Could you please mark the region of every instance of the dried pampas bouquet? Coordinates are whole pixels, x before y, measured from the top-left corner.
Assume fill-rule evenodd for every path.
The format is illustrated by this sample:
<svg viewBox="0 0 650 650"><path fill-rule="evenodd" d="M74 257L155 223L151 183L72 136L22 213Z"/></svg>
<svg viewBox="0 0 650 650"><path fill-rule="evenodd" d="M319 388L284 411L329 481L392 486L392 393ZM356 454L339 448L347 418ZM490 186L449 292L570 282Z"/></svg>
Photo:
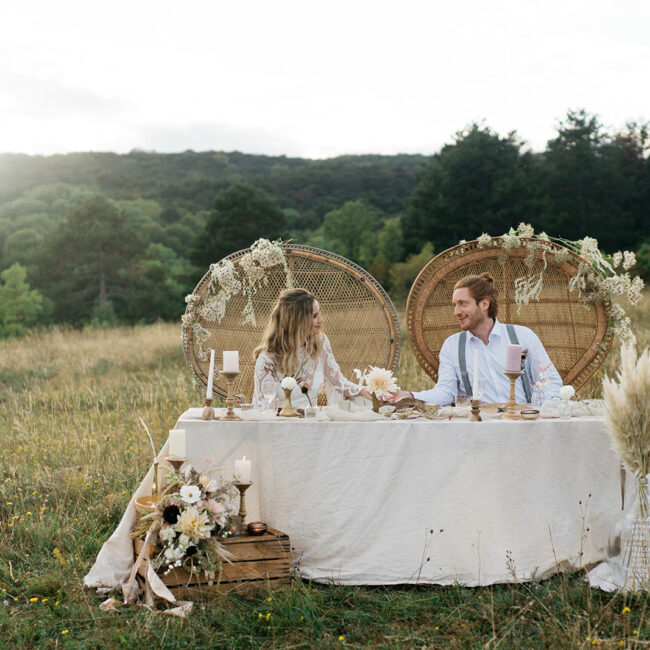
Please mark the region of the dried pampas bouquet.
<svg viewBox="0 0 650 650"><path fill-rule="evenodd" d="M650 513L647 490L648 486L647 476L650 471L650 352L647 347L638 358L634 345L621 347L621 366L614 379L606 376L603 380L603 391L606 404L606 418L607 430L613 441L613 447L626 469L635 476L637 487L637 508L636 517L629 532L629 540L625 545L622 537L622 557L626 572L626 587L647 589L650 585Z"/></svg>

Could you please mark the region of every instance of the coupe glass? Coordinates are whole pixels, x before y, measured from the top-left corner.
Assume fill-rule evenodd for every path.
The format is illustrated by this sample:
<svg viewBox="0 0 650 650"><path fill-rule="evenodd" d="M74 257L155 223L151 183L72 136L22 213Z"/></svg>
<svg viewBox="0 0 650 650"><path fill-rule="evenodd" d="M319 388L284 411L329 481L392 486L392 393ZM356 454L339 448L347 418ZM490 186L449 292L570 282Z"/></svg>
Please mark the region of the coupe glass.
<svg viewBox="0 0 650 650"><path fill-rule="evenodd" d="M263 380L261 387L263 395L265 399L267 408L272 409L273 407L273 400L275 399L277 392L277 383L272 377L268 377Z"/></svg>

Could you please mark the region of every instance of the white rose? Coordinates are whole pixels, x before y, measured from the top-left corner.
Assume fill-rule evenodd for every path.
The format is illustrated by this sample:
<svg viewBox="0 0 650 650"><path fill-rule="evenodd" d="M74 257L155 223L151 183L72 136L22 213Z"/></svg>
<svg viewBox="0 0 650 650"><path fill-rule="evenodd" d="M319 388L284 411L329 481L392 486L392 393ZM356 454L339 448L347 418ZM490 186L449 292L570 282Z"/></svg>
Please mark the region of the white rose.
<svg viewBox="0 0 650 650"><path fill-rule="evenodd" d="M287 376L282 380L280 385L282 389L292 390L296 388L297 384L296 380L292 377L291 376Z"/></svg>
<svg viewBox="0 0 650 650"><path fill-rule="evenodd" d="M568 400L575 395L575 391L572 385L565 385L560 389L559 393L560 399L564 400Z"/></svg>

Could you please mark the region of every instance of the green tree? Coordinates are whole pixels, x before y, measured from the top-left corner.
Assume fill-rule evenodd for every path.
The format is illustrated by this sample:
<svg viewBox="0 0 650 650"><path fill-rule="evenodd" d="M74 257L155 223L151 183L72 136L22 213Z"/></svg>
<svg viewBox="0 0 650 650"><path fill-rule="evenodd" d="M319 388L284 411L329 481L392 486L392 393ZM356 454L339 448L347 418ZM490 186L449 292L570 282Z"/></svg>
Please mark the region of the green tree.
<svg viewBox="0 0 650 650"><path fill-rule="evenodd" d="M16 263L0 274L0 337L18 336L26 334L30 328L38 323L43 312L43 296L36 290L31 289L26 279L26 271L20 264Z"/></svg>
<svg viewBox="0 0 650 650"><path fill-rule="evenodd" d="M67 218L60 222L52 236L47 242L38 269L38 285L54 303L54 315L56 320L80 324L86 321L93 313L108 314L111 309L106 304L110 302L119 319L123 314L126 289L133 280L138 261L141 256L142 243L138 230L125 213L100 195L72 207Z"/></svg>
<svg viewBox="0 0 650 650"><path fill-rule="evenodd" d="M203 273L209 265L232 253L247 247L259 238L276 239L284 234L286 219L284 214L275 201L264 191L252 186L243 184L234 184L215 198L214 208L209 216L204 230L195 237L190 250L190 261Z"/></svg>
<svg viewBox="0 0 650 650"><path fill-rule="evenodd" d="M34 228L25 228L14 232L8 236L4 245L2 260L2 265L7 267L19 262L24 267L31 267L36 262L44 241L43 235Z"/></svg>
<svg viewBox="0 0 650 650"><path fill-rule="evenodd" d="M419 253L410 255L405 261L395 264L390 268L389 277L389 281L391 296L399 300L405 300L409 293L414 280L427 263L434 257L434 247L430 242L426 242Z"/></svg>
<svg viewBox="0 0 650 650"><path fill-rule="evenodd" d="M340 209L329 211L324 217L322 232L326 248L364 266L368 265L375 257L377 250L377 231L381 225L378 211L368 206L360 200L346 202Z"/></svg>
<svg viewBox="0 0 650 650"><path fill-rule="evenodd" d="M514 132L503 138L484 126L474 124L469 128L457 133L454 144L446 145L422 173L418 184L402 217L402 227L406 251L412 253L420 250L424 242L430 241L438 248L443 249L456 244L462 239L470 239L484 232L501 234L512 225L531 218L530 185L528 170L532 162L530 153L520 154L521 143Z"/></svg>

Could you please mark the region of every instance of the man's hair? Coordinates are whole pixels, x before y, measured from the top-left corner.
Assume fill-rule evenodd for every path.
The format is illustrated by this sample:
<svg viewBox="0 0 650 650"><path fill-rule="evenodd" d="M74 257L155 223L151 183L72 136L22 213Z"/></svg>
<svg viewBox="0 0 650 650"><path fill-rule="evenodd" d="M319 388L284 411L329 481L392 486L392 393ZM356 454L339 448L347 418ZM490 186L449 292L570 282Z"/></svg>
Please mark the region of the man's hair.
<svg viewBox="0 0 650 650"><path fill-rule="evenodd" d="M479 275L469 275L462 278L455 284L454 290L461 288L467 288L471 296L475 299L477 303L484 299L489 299L490 303L488 309L488 317L492 318L496 318L498 310L498 295L495 287L493 278L487 273L483 273Z"/></svg>

